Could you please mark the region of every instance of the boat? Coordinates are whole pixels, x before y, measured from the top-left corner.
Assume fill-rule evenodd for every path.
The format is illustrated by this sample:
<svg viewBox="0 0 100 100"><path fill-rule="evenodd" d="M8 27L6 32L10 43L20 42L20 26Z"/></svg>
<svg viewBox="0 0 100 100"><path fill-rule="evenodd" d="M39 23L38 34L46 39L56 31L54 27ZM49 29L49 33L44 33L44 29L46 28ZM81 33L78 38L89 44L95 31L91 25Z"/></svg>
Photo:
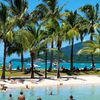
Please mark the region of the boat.
<svg viewBox="0 0 100 100"><path fill-rule="evenodd" d="M41 67L35 64L34 65L35 68L38 68ZM29 62L27 65L31 66L31 64Z"/></svg>
<svg viewBox="0 0 100 100"><path fill-rule="evenodd" d="M57 63L53 63L53 66L57 66L58 64Z"/></svg>

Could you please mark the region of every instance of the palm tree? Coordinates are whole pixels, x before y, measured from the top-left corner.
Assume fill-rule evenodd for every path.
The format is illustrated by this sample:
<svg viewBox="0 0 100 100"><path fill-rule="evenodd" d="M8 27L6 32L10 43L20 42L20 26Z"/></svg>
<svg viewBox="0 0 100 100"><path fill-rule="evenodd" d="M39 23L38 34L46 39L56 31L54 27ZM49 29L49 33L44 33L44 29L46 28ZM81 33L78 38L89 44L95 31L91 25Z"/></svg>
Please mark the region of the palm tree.
<svg viewBox="0 0 100 100"><path fill-rule="evenodd" d="M43 32L45 39L46 37L46 41L44 46L42 46L41 50L43 50L45 55L45 80L47 77L47 63L48 51L48 44L47 46L48 42L49 37L48 39L49 36L48 31L44 30L41 31ZM49 40L49 42L50 42L50 41Z"/></svg>
<svg viewBox="0 0 100 100"><path fill-rule="evenodd" d="M47 41L44 46L42 46L40 51L38 52L42 52L43 50L45 57L44 55L45 59L45 79L47 79L47 65L48 53L48 47L47 49L48 45L47 47ZM46 33L48 32L44 32L44 35L48 34Z"/></svg>
<svg viewBox="0 0 100 100"><path fill-rule="evenodd" d="M29 48L31 59L31 78L34 78L34 70L35 72L34 65L34 59L36 55L36 54L39 50L41 48L45 45L45 40L46 42L45 38L44 31L42 31L40 27L42 26L40 25L36 30L36 26L32 23L28 25L27 24L27 29L32 35L32 37L30 39L30 44Z"/></svg>
<svg viewBox="0 0 100 100"><path fill-rule="evenodd" d="M47 43L45 46L45 78L47 78L47 54L48 56L47 49Z"/></svg>
<svg viewBox="0 0 100 100"><path fill-rule="evenodd" d="M57 53L58 57L57 60L58 62L57 67L58 65L57 70L57 78L61 77L60 76L60 55L61 55L60 51L61 53L60 49L61 51L62 42L65 38L65 35L63 29L63 25L60 26L59 23L55 22L56 27L55 38L55 42L56 40L58 55Z"/></svg>
<svg viewBox="0 0 100 100"><path fill-rule="evenodd" d="M57 6L58 0L42 0L42 3L37 6L35 12L35 14L38 18L39 19L43 21L44 22L52 21L52 25L55 23L53 22L60 20L62 15L61 15L60 11L61 12L63 8L63 6L60 8ZM53 57L53 51L51 51L50 60L50 66L48 71L50 71L48 72L52 71L52 67ZM54 32L54 30L52 26L51 28L51 34L55 33ZM51 47L51 48L55 47L53 46L53 42L52 40ZM53 38L52 39L53 41Z"/></svg>
<svg viewBox="0 0 100 100"><path fill-rule="evenodd" d="M64 31L66 36L66 39L69 40L70 40L71 44L71 48L70 61L70 69L73 70L73 58L74 44L74 37L76 37L78 39L80 29L79 31L80 26L79 28L82 17L81 16L77 14L77 11L71 12L73 11L66 11L65 14L65 22L63 22Z"/></svg>
<svg viewBox="0 0 100 100"><path fill-rule="evenodd" d="M10 17L9 15L7 6L6 6L2 3L0 3L0 19L1 33L1 37L4 43L4 51L3 64L2 74L1 78L4 79L5 79L5 75L6 65L5 66L6 62L6 52L7 44L8 42L12 42L13 38L13 32L12 31L16 21L16 18L14 17Z"/></svg>
<svg viewBox="0 0 100 100"><path fill-rule="evenodd" d="M22 50L23 47L23 51L27 51L28 49L29 44L30 46L29 41L30 37L32 36L28 31L21 29L18 30L14 32L13 42L9 44L8 43L7 49L7 53L9 56L13 53L17 53L19 56L21 54Z"/></svg>
<svg viewBox="0 0 100 100"><path fill-rule="evenodd" d="M86 5L80 8L79 10L85 14L85 16L84 16L88 22L87 26L88 32L89 34L90 32L90 40L93 41L93 35L95 31L98 27L99 22L98 24L99 18L99 4L97 3L95 7L91 5ZM92 66L95 66L94 61L94 57L92 53L91 56Z"/></svg>
<svg viewBox="0 0 100 100"><path fill-rule="evenodd" d="M60 76L60 51L63 39L65 38L65 36L63 32L63 25L60 25L58 21L54 21L54 23L55 23L53 27L49 25L53 25L51 20L49 23L50 24L48 24L45 26L47 30L50 35L48 38L51 39L50 41L49 39L49 43L51 40L51 43L53 38L53 41L57 42L56 43L57 49L50 49L53 50L57 50L57 56L58 54L57 63L58 61L57 68L57 78L61 77ZM53 29L54 31L55 32L51 35L50 33Z"/></svg>
<svg viewBox="0 0 100 100"><path fill-rule="evenodd" d="M88 41L84 43L84 47L80 50L78 51L78 55L92 55L90 54L99 56L100 55L100 31L98 31L99 33L94 35L93 34L94 40L95 41ZM91 67L94 68L94 67L95 66Z"/></svg>
<svg viewBox="0 0 100 100"><path fill-rule="evenodd" d="M6 0L9 5L9 9L11 16L16 16L17 18L17 20L16 25L20 28L18 29L23 29L25 25L28 21L29 16L27 12L28 7L28 3L27 0ZM21 48L21 58L22 70L23 72L24 66L24 58L23 54L24 48Z"/></svg>

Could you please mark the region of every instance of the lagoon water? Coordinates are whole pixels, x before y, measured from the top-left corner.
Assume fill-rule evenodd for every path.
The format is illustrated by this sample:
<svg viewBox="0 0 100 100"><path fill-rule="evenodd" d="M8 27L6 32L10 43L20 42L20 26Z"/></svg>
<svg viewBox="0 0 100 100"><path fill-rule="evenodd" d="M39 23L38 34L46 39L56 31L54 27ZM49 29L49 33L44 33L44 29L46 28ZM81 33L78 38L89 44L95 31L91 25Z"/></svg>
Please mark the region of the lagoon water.
<svg viewBox="0 0 100 100"><path fill-rule="evenodd" d="M77 69L77 67L80 68L84 68L86 66L89 68L91 68L91 63L74 63L74 65ZM43 62L35 62L35 63L37 66L38 64L37 69L44 69L45 67L45 63ZM61 66L65 66L64 67L69 69L70 67L70 63L65 62L61 62L60 64L60 68ZM13 68L17 68L18 65L21 66L20 62L17 62L16 61L12 62L13 64ZM29 68L30 67L30 63L25 62L25 64L24 62L25 68ZM96 66L96 68L100 68L100 63L97 63ZM47 65L49 68L50 63L49 61ZM56 67L57 66L53 66L54 70Z"/></svg>
<svg viewBox="0 0 100 100"><path fill-rule="evenodd" d="M77 68L85 68L83 67L87 66L87 68L91 68L91 66L92 68L91 63L74 63L74 66ZM35 62L35 65L37 65L36 68L39 69L44 69L45 67L45 62ZM21 62L19 61L13 61L12 64L12 68L15 69L19 66L21 67ZM70 68L70 63L66 62L61 62L60 65L61 68L62 66L68 69ZM24 64L25 68L29 68L30 66L30 62L24 62ZM96 68L100 68L100 63L97 63L95 64ZM8 58L7 61L6 65L8 66L9 60ZM49 68L50 63L49 61L47 65ZM0 66L2 66L2 61L0 61ZM56 67L57 66L53 66L54 70Z"/></svg>
<svg viewBox="0 0 100 100"><path fill-rule="evenodd" d="M14 100L17 100L18 94L19 96L20 91L23 91L26 98L26 100L36 100L36 99L39 95L42 99L43 100L68 100L68 97L71 95L73 95L75 100L100 100L100 84L98 87L98 85L94 85L88 86L89 85L82 86L82 85L80 86L57 86L53 87L55 86L51 87L35 87L31 89L8 89L6 92L0 91L0 100L8 100L8 97L10 93L11 93L14 98ZM49 95L49 94L52 90L53 94L54 95Z"/></svg>

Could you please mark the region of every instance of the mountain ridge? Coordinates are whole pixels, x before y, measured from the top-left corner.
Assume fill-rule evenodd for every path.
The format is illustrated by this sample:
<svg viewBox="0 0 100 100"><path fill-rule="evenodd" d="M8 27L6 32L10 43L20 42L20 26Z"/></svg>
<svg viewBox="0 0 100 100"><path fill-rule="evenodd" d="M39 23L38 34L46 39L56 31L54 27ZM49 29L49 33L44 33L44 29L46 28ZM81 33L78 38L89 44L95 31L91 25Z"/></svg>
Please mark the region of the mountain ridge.
<svg viewBox="0 0 100 100"><path fill-rule="evenodd" d="M74 52L73 53L74 57L73 57L75 62L91 62L91 56L89 55L77 55L77 52L81 49L83 48L83 43L79 42L79 43L74 44ZM71 46L68 46L61 48L61 52L64 54L64 58L66 61L70 61L70 60ZM100 57L99 56L95 56L94 58L95 62L99 62L100 64Z"/></svg>

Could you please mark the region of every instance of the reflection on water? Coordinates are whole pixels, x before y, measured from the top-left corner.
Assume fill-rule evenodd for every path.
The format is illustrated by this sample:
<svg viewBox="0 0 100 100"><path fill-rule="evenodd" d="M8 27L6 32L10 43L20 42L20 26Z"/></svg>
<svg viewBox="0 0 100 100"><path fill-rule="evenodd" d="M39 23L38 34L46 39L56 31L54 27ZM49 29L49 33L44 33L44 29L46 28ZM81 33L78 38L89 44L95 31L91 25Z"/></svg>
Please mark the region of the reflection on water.
<svg viewBox="0 0 100 100"><path fill-rule="evenodd" d="M36 100L36 99L39 95L42 99L43 100L67 100L70 95L73 95L75 99L76 100L99 100L100 98L100 94L99 96L100 90L100 86L96 86L96 85L91 86L85 85L87 86L62 86L58 87L60 86L50 87L35 87L31 89L8 89L6 92L0 91L0 100L8 100L8 97L11 92L12 96L13 94L14 100L17 100L18 94L19 96L20 91L23 91L25 95L26 99L27 100ZM49 94L52 90L52 94L54 95L49 95Z"/></svg>

